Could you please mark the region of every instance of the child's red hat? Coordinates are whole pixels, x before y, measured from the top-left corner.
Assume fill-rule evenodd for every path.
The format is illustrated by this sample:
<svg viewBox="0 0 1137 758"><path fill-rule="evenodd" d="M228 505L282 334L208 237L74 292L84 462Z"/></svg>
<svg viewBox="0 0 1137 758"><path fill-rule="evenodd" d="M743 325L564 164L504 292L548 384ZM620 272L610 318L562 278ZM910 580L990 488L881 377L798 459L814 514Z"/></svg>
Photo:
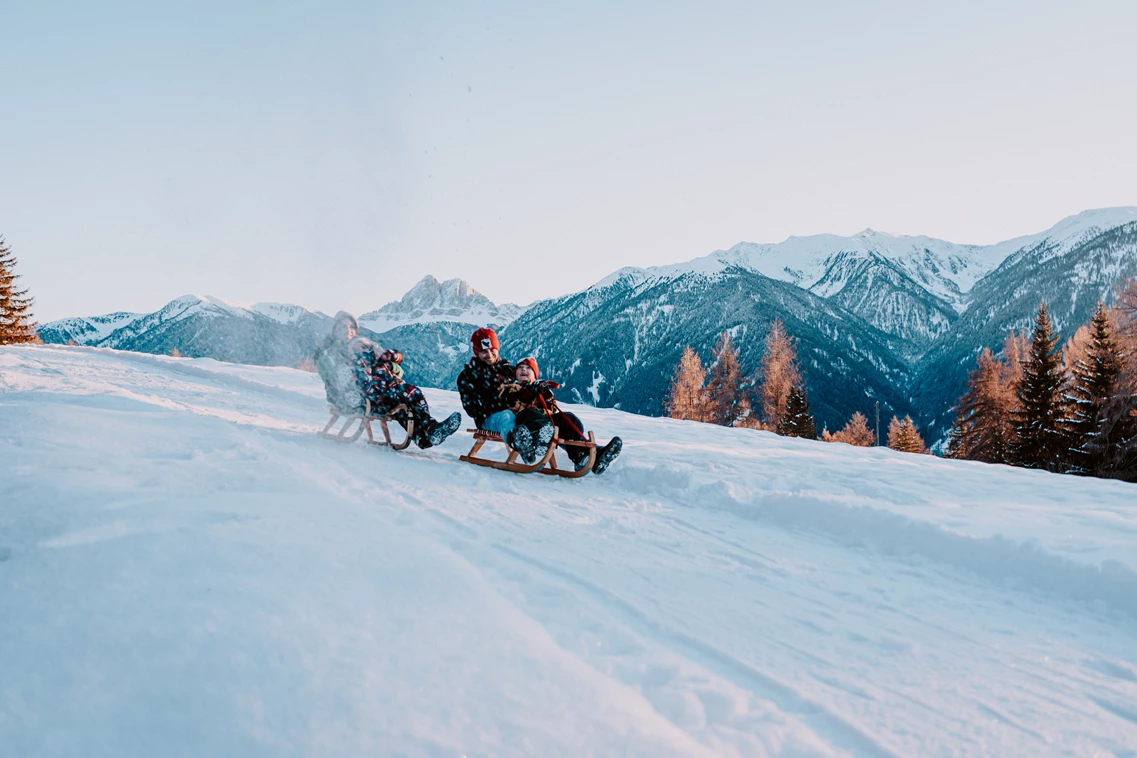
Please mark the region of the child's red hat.
<svg viewBox="0 0 1137 758"><path fill-rule="evenodd" d="M532 357L527 357L520 360L516 366L527 365L532 369L535 379L539 378L539 368L536 359Z"/></svg>

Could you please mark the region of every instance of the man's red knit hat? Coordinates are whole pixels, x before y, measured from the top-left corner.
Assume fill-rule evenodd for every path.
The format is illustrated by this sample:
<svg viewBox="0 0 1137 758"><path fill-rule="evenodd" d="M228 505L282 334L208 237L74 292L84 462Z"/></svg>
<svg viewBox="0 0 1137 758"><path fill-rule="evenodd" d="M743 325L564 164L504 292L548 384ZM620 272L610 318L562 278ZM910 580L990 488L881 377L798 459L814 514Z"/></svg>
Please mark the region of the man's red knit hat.
<svg viewBox="0 0 1137 758"><path fill-rule="evenodd" d="M480 350L489 349L500 349L500 343L497 335L492 329L484 327L476 330L471 337L471 343L475 353Z"/></svg>
<svg viewBox="0 0 1137 758"><path fill-rule="evenodd" d="M529 366L532 370L534 375L534 379L539 379L539 371L536 359L532 357L527 357L520 360L517 364L518 367L524 364Z"/></svg>

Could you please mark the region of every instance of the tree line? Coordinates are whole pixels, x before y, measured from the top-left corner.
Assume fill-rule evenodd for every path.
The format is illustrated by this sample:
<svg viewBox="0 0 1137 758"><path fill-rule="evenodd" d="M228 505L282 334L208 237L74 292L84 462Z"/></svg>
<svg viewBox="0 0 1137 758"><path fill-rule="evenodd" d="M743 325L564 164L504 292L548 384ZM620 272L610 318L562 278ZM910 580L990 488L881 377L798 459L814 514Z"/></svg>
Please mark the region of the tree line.
<svg viewBox="0 0 1137 758"><path fill-rule="evenodd" d="M1131 280L1120 286L1113 308L1099 301L1090 322L1080 327L1059 350L1059 340L1045 303L1041 303L1030 337L1013 331L1008 334L999 357L989 349L982 350L969 377L967 392L958 401L945 455L949 457L1041 469L1049 471L1137 481L1137 281Z"/></svg>
<svg viewBox="0 0 1137 758"><path fill-rule="evenodd" d="M729 331L723 331L713 351L709 376L697 352L690 346L685 347L675 371L665 405L665 412L672 418L770 431L783 436L819 439L798 363L795 343L780 320L774 320L767 334L762 357L754 377L743 377L738 354ZM854 413L846 425L834 434L823 428L820 439L827 442L841 442L857 446L873 446L878 438L860 411ZM892 418L888 432L888 446L896 450L919 453L927 452L924 443L910 417Z"/></svg>

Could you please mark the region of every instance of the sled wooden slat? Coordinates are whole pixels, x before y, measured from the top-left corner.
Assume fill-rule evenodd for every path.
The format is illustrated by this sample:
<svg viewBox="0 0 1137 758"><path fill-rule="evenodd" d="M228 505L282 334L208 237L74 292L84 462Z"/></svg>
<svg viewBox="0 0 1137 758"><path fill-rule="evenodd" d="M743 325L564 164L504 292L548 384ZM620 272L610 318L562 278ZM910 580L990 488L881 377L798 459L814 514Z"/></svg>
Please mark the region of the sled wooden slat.
<svg viewBox="0 0 1137 758"><path fill-rule="evenodd" d="M554 438L541 458L532 464L516 463L519 455L516 451L508 448L509 453L505 462L479 457L478 454L486 442L498 442L505 445L505 441L498 433L475 429L467 429L475 437L473 446L468 454L460 456L459 460L477 465L518 473L531 473L537 471L566 478L578 478L590 472L596 460L596 445L593 433L589 431L589 441L568 441ZM589 459L587 465L580 470L564 469L559 468L556 461L555 453L557 446L573 446L589 448Z"/></svg>
<svg viewBox="0 0 1137 758"><path fill-rule="evenodd" d="M407 410L404 404L391 409L385 414L372 414L369 400L365 402L364 414L341 414L335 407L328 405L332 417L318 434L323 438L342 443L352 443L365 433L369 445L388 447L394 450L403 450L409 445L413 436L414 426L413 419L408 419L406 426L406 437L397 443L392 440L389 425L390 415ZM374 435L372 425L376 420L379 424L383 439L377 440ZM338 433L332 431L339 420L346 417ZM350 431L356 423L354 431Z"/></svg>

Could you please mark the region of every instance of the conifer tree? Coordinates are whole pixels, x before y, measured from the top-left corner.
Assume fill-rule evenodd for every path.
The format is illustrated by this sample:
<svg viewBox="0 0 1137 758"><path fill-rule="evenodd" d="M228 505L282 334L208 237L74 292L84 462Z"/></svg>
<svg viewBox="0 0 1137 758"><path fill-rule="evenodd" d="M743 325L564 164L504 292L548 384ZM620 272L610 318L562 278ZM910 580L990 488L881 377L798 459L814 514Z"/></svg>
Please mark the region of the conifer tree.
<svg viewBox="0 0 1137 758"><path fill-rule="evenodd" d="M785 409L779 426L783 435L811 439L817 439L815 423L810 413L810 409L807 397L803 389L797 386L793 386L789 390Z"/></svg>
<svg viewBox="0 0 1137 758"><path fill-rule="evenodd" d="M1025 467L1057 471L1062 470L1069 458L1069 436L1063 428L1063 421L1066 410L1061 391L1066 378L1061 371L1060 358L1055 349L1057 340L1044 302L1040 307L1027 356L1022 366L1023 374L1017 389L1019 407L1016 413L1015 437L1011 449L1012 462Z"/></svg>
<svg viewBox="0 0 1137 758"><path fill-rule="evenodd" d="M957 415L949 434L947 457L976 460L992 463L1002 463L1007 461L1009 439L1008 430L1009 409L1004 401L1008 394L1003 391L1002 378L1006 370L1005 365L996 359L989 349L985 349L979 356L977 369L970 374L967 392L960 400L957 406Z"/></svg>
<svg viewBox="0 0 1137 758"><path fill-rule="evenodd" d="M1115 306L1110 313L1115 329L1113 336L1119 357L1120 366L1111 395L1102 405L1097 428L1084 445L1085 452L1094 462L1093 475L1137 482L1137 279L1131 279L1119 284Z"/></svg>
<svg viewBox="0 0 1137 758"><path fill-rule="evenodd" d="M763 414L766 421L779 434L785 433L780 426L788 400L791 388L801 385L802 379L797 363L797 358L793 338L787 335L781 320L775 319L765 339L765 348L760 367L760 396Z"/></svg>
<svg viewBox="0 0 1137 758"><path fill-rule="evenodd" d="M1099 301L1090 325L1088 339L1084 349L1084 356L1073 363L1071 390L1064 398L1070 409L1066 427L1071 443L1070 471L1077 473L1090 473L1100 468L1103 462L1100 448L1109 447L1109 439L1090 445L1090 437L1100 432L1102 409L1114 393L1116 382L1121 369L1121 359L1113 335L1113 329L1105 304Z"/></svg>
<svg viewBox="0 0 1137 758"><path fill-rule="evenodd" d="M906 415L903 420L893 417L889 426L888 447L893 450L909 453L924 453L926 449L923 441L910 417Z"/></svg>
<svg viewBox="0 0 1137 758"><path fill-rule="evenodd" d="M715 362L711 370L707 385L708 412L713 423L728 426L734 426L741 416L741 391L740 382L741 378L737 351L728 332L724 330L714 351Z"/></svg>
<svg viewBox="0 0 1137 758"><path fill-rule="evenodd" d="M842 429L835 433L829 433L828 430L823 431L822 439L827 442L841 442L852 445L869 447L874 446L875 436L872 430L868 428L866 417L858 411L854 413L850 420Z"/></svg>
<svg viewBox="0 0 1137 758"><path fill-rule="evenodd" d="M37 336L35 324L31 314L32 298L28 296L28 291L19 289L16 284L19 277L15 272L16 259L2 236L0 236L0 344L18 344L35 342Z"/></svg>
<svg viewBox="0 0 1137 758"><path fill-rule="evenodd" d="M844 428L838 432L842 442L856 446L872 447L875 443L875 436L872 430L867 426L867 417L858 411L854 413Z"/></svg>
<svg viewBox="0 0 1137 758"><path fill-rule="evenodd" d="M674 374L672 383L665 406L668 414L671 418L701 421L708 421L705 385L705 371L697 353L688 345L684 350Z"/></svg>

